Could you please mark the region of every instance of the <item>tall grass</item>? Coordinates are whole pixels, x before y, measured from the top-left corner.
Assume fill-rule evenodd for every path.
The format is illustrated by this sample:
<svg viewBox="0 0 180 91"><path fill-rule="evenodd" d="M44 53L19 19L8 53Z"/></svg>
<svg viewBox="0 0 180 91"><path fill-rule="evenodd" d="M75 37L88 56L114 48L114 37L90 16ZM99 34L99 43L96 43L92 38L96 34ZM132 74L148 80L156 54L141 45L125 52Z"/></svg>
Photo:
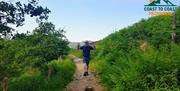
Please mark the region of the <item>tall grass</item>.
<svg viewBox="0 0 180 91"><path fill-rule="evenodd" d="M155 48L150 48L144 52L143 52L139 50L133 50L128 54L124 54L120 52L116 53L114 52L110 54L103 58L96 58L91 65L97 69L96 71L98 72L102 82L108 87L110 91L179 91L180 89L180 83L179 85L180 79L180 52L180 47L179 45L171 44L169 47L165 46L158 50L154 49Z"/></svg>
<svg viewBox="0 0 180 91"><path fill-rule="evenodd" d="M172 26L172 20L173 20L172 16L160 16L156 17L152 17L146 20L142 20L139 22L131 26L118 31L111 34L105 38L97 44L97 49L94 55L95 59L92 62L91 67L95 68L99 75L101 80L109 89L109 91L180 91L180 32L176 34L176 41L172 42L171 36ZM177 22L180 22L180 8L176 11ZM142 45L144 46L145 50L143 49ZM180 28L177 28L179 32Z"/></svg>
<svg viewBox="0 0 180 91"><path fill-rule="evenodd" d="M72 80L73 75L75 71L75 66L72 61L68 60L62 61L63 62L58 62L55 60L49 63L49 64L45 66L41 69L37 69L31 68L26 70L24 74L23 73L20 77L12 78L10 79L9 86L9 91L63 91L63 90L68 83ZM52 70L51 75L52 76L48 76L48 75L47 71L50 66Z"/></svg>

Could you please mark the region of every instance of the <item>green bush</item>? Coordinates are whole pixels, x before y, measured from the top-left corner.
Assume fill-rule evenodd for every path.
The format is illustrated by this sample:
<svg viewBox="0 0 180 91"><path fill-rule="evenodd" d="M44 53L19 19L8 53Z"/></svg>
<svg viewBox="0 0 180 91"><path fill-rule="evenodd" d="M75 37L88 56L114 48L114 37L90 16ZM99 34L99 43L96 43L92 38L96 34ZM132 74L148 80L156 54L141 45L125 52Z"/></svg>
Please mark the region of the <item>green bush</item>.
<svg viewBox="0 0 180 91"><path fill-rule="evenodd" d="M35 69L33 68L26 70L24 74L19 77L13 78L10 80L9 87L9 91L63 91L63 90L68 83L72 80L74 72L75 72L75 66L73 62L69 60L61 61L63 62L58 62L55 60L54 60L47 65L42 68L44 69ZM48 77L47 72L47 71L49 67L52 68L52 73L50 77Z"/></svg>
<svg viewBox="0 0 180 91"><path fill-rule="evenodd" d="M33 33L29 34L17 34L11 39L0 39L0 81L5 77L11 77L18 76L23 71L25 67L29 66L32 67L36 67L40 68L44 65L48 63L50 61L54 59L57 59L60 55L63 59L64 58L68 55L69 51L68 43L69 43L64 34L64 30L59 29L55 29L55 25L49 22L45 22L43 23L39 23L39 25L34 31L33 29Z"/></svg>

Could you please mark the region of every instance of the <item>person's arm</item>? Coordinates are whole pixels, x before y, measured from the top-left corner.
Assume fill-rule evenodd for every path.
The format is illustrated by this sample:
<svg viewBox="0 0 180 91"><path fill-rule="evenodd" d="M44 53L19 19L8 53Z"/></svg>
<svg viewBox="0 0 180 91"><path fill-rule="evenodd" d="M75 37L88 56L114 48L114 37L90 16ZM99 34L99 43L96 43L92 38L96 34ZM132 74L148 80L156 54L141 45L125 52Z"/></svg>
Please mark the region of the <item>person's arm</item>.
<svg viewBox="0 0 180 91"><path fill-rule="evenodd" d="M94 51L96 48L96 46L94 44L93 47Z"/></svg>
<svg viewBox="0 0 180 91"><path fill-rule="evenodd" d="M92 45L90 49L93 50L97 49L95 47L95 46L96 45Z"/></svg>
<svg viewBox="0 0 180 91"><path fill-rule="evenodd" d="M93 44L93 50L97 49L96 48L95 44L94 46Z"/></svg>

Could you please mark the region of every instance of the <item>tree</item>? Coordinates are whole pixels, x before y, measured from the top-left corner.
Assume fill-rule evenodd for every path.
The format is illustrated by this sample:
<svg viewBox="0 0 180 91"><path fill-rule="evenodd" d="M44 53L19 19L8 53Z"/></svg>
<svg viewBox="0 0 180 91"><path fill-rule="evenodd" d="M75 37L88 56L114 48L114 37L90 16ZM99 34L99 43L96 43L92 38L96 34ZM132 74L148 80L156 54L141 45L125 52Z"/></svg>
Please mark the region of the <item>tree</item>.
<svg viewBox="0 0 180 91"><path fill-rule="evenodd" d="M65 36L64 35L64 30L61 29L57 30L55 29L55 25L49 22L41 22L38 27L34 30L32 34L24 33L21 34L17 33L11 40L7 40L1 39L0 44L0 79L1 81L3 77L7 76L9 77L17 75L23 71L25 67L36 67L40 68L45 64L46 64L51 61L58 58L59 56L64 57L68 54L69 50L68 43L69 43Z"/></svg>
<svg viewBox="0 0 180 91"><path fill-rule="evenodd" d="M18 32L14 35L13 35L12 39L21 39L25 38L28 34L28 32L26 33L18 33Z"/></svg>
<svg viewBox="0 0 180 91"><path fill-rule="evenodd" d="M38 5L38 0L31 0L26 4L24 4L19 1L18 1L14 3L12 2L0 1L0 37L3 36L11 35L13 30L12 28L7 25L12 24L18 26L16 27L22 26L25 20L25 15L30 15L30 17L37 17L38 20L42 21L43 19L47 20L48 19L48 15L50 12L50 10L46 7L47 8L43 8L43 7Z"/></svg>
<svg viewBox="0 0 180 91"><path fill-rule="evenodd" d="M33 35L29 36L30 40L27 41L31 42L34 45L39 45L44 48L39 48L44 50L42 51L44 51L42 55L43 55L43 57L47 60L45 61L50 61L59 57L60 56L64 57L65 56L68 54L69 49L68 45L69 43L64 34L66 32L62 29L55 29L55 25L50 22L41 22L37 28L33 31Z"/></svg>
<svg viewBox="0 0 180 91"><path fill-rule="evenodd" d="M56 30L55 27L55 25L50 22L41 22L40 24L39 22L39 26L32 32L35 34L49 35L51 35L61 38L65 38L64 33L65 33L64 29L60 29Z"/></svg>

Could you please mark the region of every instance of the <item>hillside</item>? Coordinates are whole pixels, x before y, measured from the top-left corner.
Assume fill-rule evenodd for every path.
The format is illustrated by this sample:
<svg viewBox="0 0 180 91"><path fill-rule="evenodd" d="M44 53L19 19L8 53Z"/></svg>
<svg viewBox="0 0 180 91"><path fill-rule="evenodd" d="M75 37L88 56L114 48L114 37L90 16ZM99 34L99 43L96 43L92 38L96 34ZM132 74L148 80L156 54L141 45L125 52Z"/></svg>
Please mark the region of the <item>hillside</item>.
<svg viewBox="0 0 180 91"><path fill-rule="evenodd" d="M94 57L93 63L91 65L98 73L100 77L102 82L109 88L109 91L157 91L161 90L166 91L176 91L180 90L180 83L179 85L180 80L179 75L180 77L180 44L179 46L180 40L180 28L177 28L176 38L176 42L174 43L171 38L173 16L158 16L154 17L144 20L144 19L137 23L129 27L120 30L112 34L105 38L97 44L97 49L95 53L93 53ZM176 13L177 19L177 24L180 24L180 9L178 9Z"/></svg>

